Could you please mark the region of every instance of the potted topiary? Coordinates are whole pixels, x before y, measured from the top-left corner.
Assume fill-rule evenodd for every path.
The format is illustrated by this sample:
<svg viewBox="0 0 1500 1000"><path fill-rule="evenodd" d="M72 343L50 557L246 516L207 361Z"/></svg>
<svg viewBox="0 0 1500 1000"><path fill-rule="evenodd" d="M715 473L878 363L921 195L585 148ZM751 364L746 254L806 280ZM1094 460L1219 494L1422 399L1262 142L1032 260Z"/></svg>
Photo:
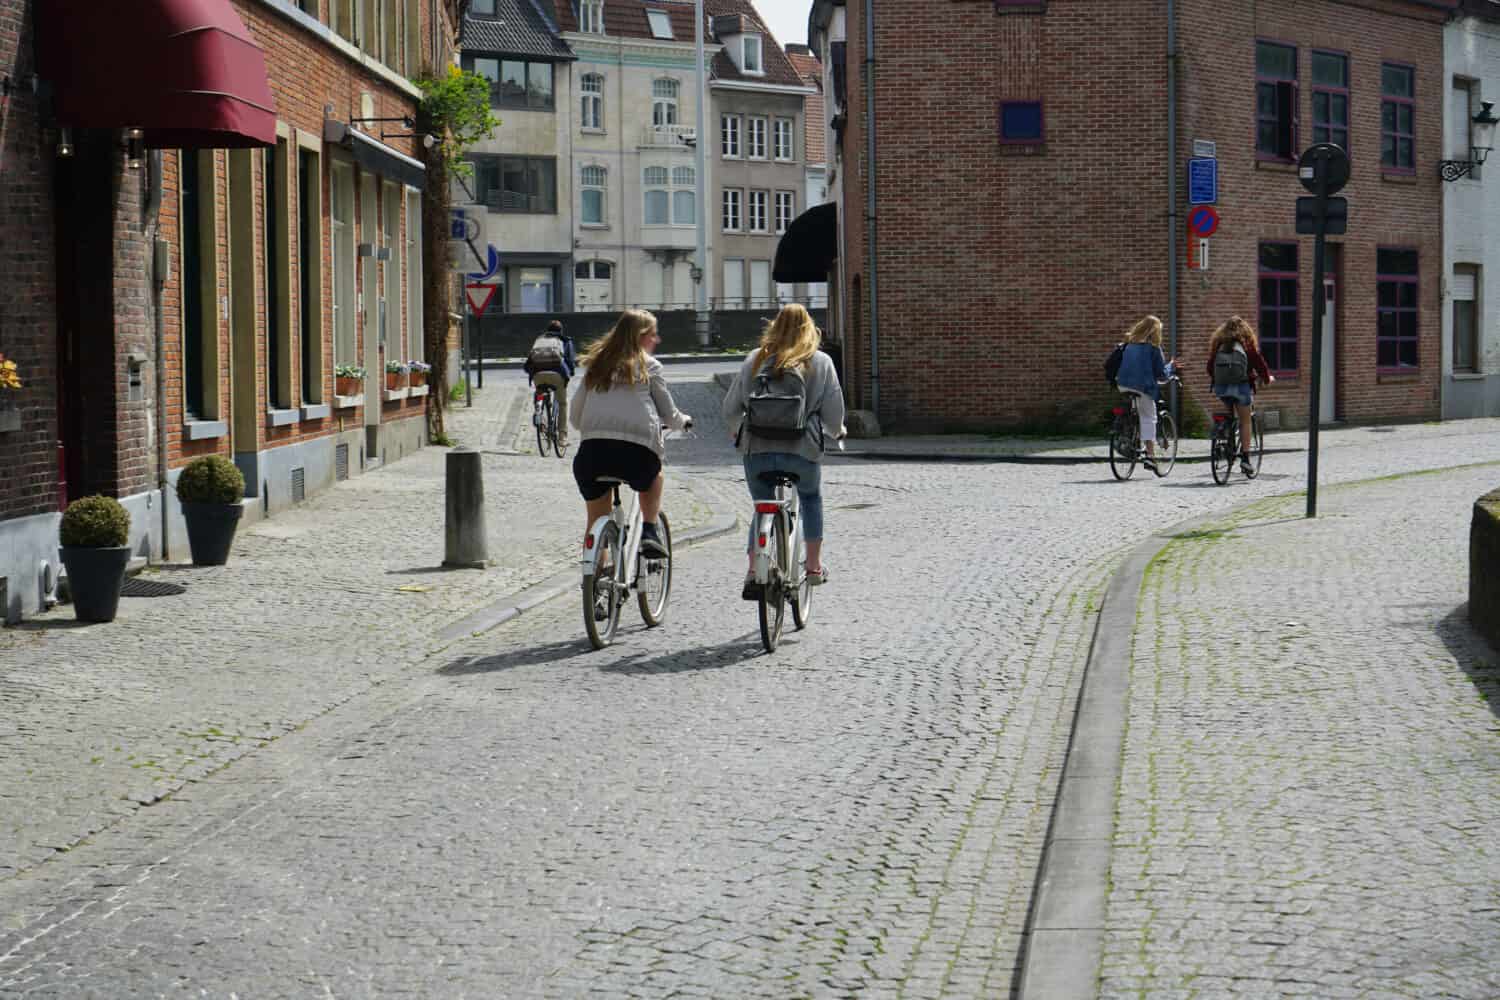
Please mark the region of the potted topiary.
<svg viewBox="0 0 1500 1000"><path fill-rule="evenodd" d="M176 486L176 491L186 522L193 565L221 565L226 564L238 523L242 516L245 485L243 475L233 462L221 456L211 455L194 459L180 473Z"/></svg>
<svg viewBox="0 0 1500 1000"><path fill-rule="evenodd" d="M114 498L96 495L78 499L67 507L62 516L59 531L62 561L66 569L76 618L81 621L110 622L116 617L130 551L128 546L130 518L123 506Z"/></svg>

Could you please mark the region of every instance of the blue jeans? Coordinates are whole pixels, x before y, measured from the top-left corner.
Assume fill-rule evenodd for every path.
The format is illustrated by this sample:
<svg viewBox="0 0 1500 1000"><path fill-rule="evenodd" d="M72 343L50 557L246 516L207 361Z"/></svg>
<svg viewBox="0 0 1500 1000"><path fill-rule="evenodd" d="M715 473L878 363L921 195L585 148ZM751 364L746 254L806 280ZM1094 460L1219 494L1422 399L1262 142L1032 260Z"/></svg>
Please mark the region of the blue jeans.
<svg viewBox="0 0 1500 1000"><path fill-rule="evenodd" d="M800 514L803 524L802 532L805 541L821 541L823 537L823 508L820 487L821 465L798 455L787 453L757 453L744 456L743 462L747 485L754 501L768 501L774 499L775 488L759 479L760 473L775 471L791 473L800 477L796 487L800 500ZM753 521L750 529L753 536L754 528Z"/></svg>

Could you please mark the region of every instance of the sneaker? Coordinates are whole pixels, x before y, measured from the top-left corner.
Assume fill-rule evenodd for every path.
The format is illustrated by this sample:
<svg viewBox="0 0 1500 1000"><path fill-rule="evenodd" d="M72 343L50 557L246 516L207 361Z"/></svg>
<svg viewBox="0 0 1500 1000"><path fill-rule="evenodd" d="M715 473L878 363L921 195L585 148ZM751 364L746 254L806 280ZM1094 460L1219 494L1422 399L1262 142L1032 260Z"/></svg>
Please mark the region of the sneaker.
<svg viewBox="0 0 1500 1000"><path fill-rule="evenodd" d="M816 573L808 572L808 581L811 586L820 586L827 583L828 579L828 570L826 566Z"/></svg>
<svg viewBox="0 0 1500 1000"><path fill-rule="evenodd" d="M640 549L643 554L650 558L667 558L669 553L660 536L657 526L653 523L643 523L642 530Z"/></svg>
<svg viewBox="0 0 1500 1000"><path fill-rule="evenodd" d="M1157 473L1157 466L1153 458L1147 457L1142 459L1142 467L1153 474Z"/></svg>
<svg viewBox="0 0 1500 1000"><path fill-rule="evenodd" d="M1248 477L1253 477L1254 471L1250 458L1247 454L1243 453L1239 456L1240 468L1243 474Z"/></svg>
<svg viewBox="0 0 1500 1000"><path fill-rule="evenodd" d="M762 585L756 581L753 573L747 572L742 590L742 599L749 601L759 601L763 591Z"/></svg>

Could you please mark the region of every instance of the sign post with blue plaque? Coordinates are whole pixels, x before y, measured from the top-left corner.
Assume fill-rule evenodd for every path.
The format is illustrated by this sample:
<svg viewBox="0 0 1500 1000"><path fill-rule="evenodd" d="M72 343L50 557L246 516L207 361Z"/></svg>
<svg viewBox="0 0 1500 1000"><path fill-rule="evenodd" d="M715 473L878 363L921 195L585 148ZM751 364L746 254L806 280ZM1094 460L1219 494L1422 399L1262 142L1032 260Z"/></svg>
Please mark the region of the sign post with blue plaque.
<svg viewBox="0 0 1500 1000"><path fill-rule="evenodd" d="M1188 160L1188 199L1190 205L1213 204L1218 201L1218 172L1216 159L1199 157Z"/></svg>

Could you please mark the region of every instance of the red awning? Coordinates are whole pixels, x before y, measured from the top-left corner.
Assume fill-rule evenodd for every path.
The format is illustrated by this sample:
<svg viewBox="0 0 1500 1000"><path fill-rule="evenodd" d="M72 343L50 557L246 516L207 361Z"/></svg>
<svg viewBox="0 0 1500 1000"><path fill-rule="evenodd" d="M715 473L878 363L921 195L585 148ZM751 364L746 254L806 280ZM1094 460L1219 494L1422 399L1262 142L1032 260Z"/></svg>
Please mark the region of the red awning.
<svg viewBox="0 0 1500 1000"><path fill-rule="evenodd" d="M40 73L53 86L55 118L59 126L143 129L147 146L177 148L272 146L276 140L276 114L263 53L228 0L47 0L37 5Z"/></svg>

